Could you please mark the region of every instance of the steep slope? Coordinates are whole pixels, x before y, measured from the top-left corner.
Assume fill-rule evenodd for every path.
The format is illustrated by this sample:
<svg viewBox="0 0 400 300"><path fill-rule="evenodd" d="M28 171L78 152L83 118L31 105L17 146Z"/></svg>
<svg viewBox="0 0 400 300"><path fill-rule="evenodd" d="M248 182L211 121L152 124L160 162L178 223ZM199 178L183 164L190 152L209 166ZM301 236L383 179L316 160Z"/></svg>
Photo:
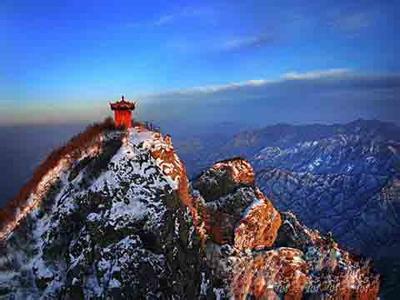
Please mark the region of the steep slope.
<svg viewBox="0 0 400 300"><path fill-rule="evenodd" d="M206 247L207 262L213 271L213 275L224 283L224 288L220 289L220 294L225 297L233 297L237 299L301 299L309 297L313 299L376 299L379 289L379 280L372 270L368 261L353 256L339 247L331 236L323 236L317 231L311 230L301 224L292 213L279 213L255 185L254 172L249 163L240 158L217 163L194 181L195 201L205 216L205 220L208 236ZM209 221L213 226L207 226Z"/></svg>
<svg viewBox="0 0 400 300"><path fill-rule="evenodd" d="M190 184L186 175L185 167L175 152L170 138L139 125L127 131L103 128L78 147L66 147L71 152L59 152L29 192L25 191L26 199L19 199L18 208L6 220L2 220L0 260L0 298L94 299L156 299L217 299L233 297L239 299L284 297L288 299L301 299L302 295L311 297L375 299L379 289L378 275L372 270L368 261L354 257L339 247L335 241L301 225L292 214L281 214L255 185L255 172L247 161L237 158L216 163Z"/></svg>
<svg viewBox="0 0 400 300"><path fill-rule="evenodd" d="M257 181L262 191L271 198L279 209L292 211L307 225L325 232L332 232L341 244L353 252L372 257L376 261L379 271L383 273L383 295L395 299L399 286L390 282L400 275L398 266L393 262L400 260L400 129L394 125L376 122L355 122L344 127L327 137L314 140L306 140L287 146L267 146L254 155L251 160L257 170Z"/></svg>
<svg viewBox="0 0 400 300"><path fill-rule="evenodd" d="M208 149L199 142L197 148L201 148L201 158L197 157L195 162L191 160L190 153L186 148L182 157L192 175L200 166L225 157L239 155L245 157L254 166L257 184L262 192L268 197L279 210L292 210L305 225L326 233L332 232L339 243L354 252L366 256L373 257L378 264L378 268L383 274L383 295L395 299L398 290L399 266L395 262L400 260L400 128L393 124L376 121L366 121L361 120L343 125L305 125L301 126L279 125L239 133L221 147ZM203 145L210 144L208 140Z"/></svg>
<svg viewBox="0 0 400 300"><path fill-rule="evenodd" d="M41 297L77 299L82 297L89 298L123 297L140 298L144 295L149 298L198 297L201 276L201 261L199 251L199 240L195 234L189 211L182 205L176 191L178 180L170 171L181 165L178 159L175 167L156 157L162 151L168 151L170 147L158 133L150 132L142 128L136 128L128 133L117 131L104 132L95 138L102 143L94 143L96 151L86 151L75 161L67 163L64 158L42 179L36 192L32 193L29 207L30 211L24 211L23 219L19 216L20 223L5 242L2 251L0 274L1 283L0 294L13 295L18 298Z"/></svg>

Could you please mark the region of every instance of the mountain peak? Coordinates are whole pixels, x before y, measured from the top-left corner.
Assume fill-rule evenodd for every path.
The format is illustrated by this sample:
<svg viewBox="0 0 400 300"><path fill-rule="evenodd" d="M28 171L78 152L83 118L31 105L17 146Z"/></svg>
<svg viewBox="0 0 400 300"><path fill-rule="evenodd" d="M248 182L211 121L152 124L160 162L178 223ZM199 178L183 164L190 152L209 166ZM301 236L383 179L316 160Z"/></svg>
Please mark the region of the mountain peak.
<svg viewBox="0 0 400 300"><path fill-rule="evenodd" d="M12 220L3 227L4 246L0 251L0 294L26 298L144 298L234 298L296 297L300 299L302 295L375 297L379 289L379 279L366 261L352 257L330 238L305 227L290 214L280 213L256 185L254 171L249 162L239 157L217 162L190 184L186 174L185 166L175 151L170 137L137 124L131 128L123 130L101 126L89 135L90 129L51 156L51 165L45 162L42 174L24 201L19 201Z"/></svg>

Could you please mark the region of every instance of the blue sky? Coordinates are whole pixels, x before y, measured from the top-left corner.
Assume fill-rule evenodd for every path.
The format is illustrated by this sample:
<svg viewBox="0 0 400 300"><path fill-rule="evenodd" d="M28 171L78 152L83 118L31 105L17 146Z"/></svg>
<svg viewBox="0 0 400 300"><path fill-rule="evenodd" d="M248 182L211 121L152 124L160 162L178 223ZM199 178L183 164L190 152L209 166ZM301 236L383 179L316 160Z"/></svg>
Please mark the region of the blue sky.
<svg viewBox="0 0 400 300"><path fill-rule="evenodd" d="M132 97L150 98L174 91L186 90L195 87L210 87L247 82L251 80L278 80L290 74L324 74L333 70L349 70L359 75L384 74L389 76L399 73L400 65L397 54L400 50L400 41L398 36L400 3L395 1L281 1L81 1L33 1L3 0L0 4L0 123L13 123L82 120L97 118L90 109L122 94ZM64 116L58 115L61 109Z"/></svg>

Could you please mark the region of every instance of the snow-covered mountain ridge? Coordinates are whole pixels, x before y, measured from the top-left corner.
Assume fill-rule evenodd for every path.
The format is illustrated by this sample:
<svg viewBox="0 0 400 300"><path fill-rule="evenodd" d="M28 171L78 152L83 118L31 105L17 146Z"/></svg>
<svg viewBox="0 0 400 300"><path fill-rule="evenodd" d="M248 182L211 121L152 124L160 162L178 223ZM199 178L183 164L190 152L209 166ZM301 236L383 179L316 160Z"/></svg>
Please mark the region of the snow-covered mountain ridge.
<svg viewBox="0 0 400 300"><path fill-rule="evenodd" d="M2 243L0 255L0 298L9 299L81 299L214 299L227 298L246 299L250 297L258 299L284 297L288 299L299 299L303 297L372 299L377 297L379 289L379 277L371 268L367 260L354 257L339 247L332 237L324 236L302 225L293 214L279 212L256 186L254 171L248 161L238 158L217 162L190 184L184 165L174 150L171 138L138 125L128 131L111 129L102 130L78 152L60 156L58 160L38 182L27 198L7 221L2 223Z"/></svg>

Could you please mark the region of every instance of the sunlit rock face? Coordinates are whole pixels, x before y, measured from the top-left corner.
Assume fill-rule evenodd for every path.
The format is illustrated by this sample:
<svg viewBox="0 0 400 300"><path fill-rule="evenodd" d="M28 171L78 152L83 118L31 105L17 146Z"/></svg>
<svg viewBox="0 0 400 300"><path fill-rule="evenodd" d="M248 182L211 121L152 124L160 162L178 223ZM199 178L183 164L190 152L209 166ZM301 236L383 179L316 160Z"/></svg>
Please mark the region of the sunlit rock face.
<svg viewBox="0 0 400 300"><path fill-rule="evenodd" d="M253 248L255 249L267 247L272 245L275 239L277 231L281 223L280 215L272 205L270 201L259 191L254 182L255 178L253 169L248 162L242 159L236 158L237 159L228 160L217 163L193 182L193 187L196 195L195 200L200 208L207 230L213 241L220 244L227 243L233 244L236 248L241 249Z"/></svg>
<svg viewBox="0 0 400 300"><path fill-rule="evenodd" d="M299 299L303 297L331 299L375 299L379 290L379 280L366 261L352 256L338 246L331 236L327 237L305 227L290 213L280 213L256 186L253 168L245 159L237 158L218 162L190 183L186 175L185 166L176 154L170 137L137 126L126 131L106 130L96 135L94 146L71 157L60 157L59 162L42 178L40 188L32 192L28 199L35 199L34 205L15 214L18 221L14 227L3 226L0 254L0 298L11 299L39 298L54 299L175 299Z"/></svg>
<svg viewBox="0 0 400 300"><path fill-rule="evenodd" d="M299 222L293 214L289 213L280 214L254 184L254 173L249 163L242 159L234 159L218 163L205 172L193 182L193 187L198 209L203 217L208 238L205 248L208 263L215 277L224 283L219 289L220 295L237 299L302 299L306 297L317 299L376 299L379 291L379 278L372 270L368 261L353 257L338 246L331 236L322 236L319 232L308 229ZM237 170L243 173L239 176Z"/></svg>

